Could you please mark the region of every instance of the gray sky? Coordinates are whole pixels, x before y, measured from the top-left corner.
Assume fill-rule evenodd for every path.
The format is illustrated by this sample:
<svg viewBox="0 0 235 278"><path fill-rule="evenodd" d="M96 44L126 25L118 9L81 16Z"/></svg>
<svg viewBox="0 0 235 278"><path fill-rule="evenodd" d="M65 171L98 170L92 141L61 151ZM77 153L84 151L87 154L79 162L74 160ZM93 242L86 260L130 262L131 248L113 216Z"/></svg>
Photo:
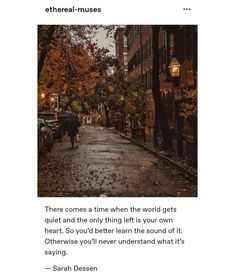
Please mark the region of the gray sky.
<svg viewBox="0 0 235 278"><path fill-rule="evenodd" d="M106 38L106 31L101 28L97 31L97 33L94 38L94 42L98 43L99 48L100 47L104 47L109 49L110 50L110 54L115 55L115 47L113 35L111 38Z"/></svg>

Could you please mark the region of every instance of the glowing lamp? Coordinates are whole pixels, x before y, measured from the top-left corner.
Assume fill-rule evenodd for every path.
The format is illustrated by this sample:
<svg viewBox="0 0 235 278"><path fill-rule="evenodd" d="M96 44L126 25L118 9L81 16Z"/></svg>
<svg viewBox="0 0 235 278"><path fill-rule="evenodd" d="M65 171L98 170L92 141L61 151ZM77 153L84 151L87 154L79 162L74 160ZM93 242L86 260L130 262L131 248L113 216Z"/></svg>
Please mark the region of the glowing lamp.
<svg viewBox="0 0 235 278"><path fill-rule="evenodd" d="M180 65L177 59L173 57L171 60L171 62L169 66L171 76L174 77L179 77L180 75Z"/></svg>

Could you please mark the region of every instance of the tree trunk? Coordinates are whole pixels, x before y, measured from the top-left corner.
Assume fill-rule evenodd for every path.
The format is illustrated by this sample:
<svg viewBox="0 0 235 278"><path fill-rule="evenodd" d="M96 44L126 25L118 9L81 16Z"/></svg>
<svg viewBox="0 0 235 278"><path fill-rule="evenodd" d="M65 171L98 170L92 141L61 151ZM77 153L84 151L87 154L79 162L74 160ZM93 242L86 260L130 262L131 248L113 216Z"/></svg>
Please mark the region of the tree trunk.
<svg viewBox="0 0 235 278"><path fill-rule="evenodd" d="M165 112L161 97L160 89L159 70L159 34L160 26L156 25L152 25L152 42L153 58L152 79L152 90L155 109L154 130L154 139L153 137L154 146L156 146L158 142L157 141L157 137L159 129L162 131L163 142L163 146L165 150L169 150L168 151L172 149L172 139L170 133L168 122Z"/></svg>
<svg viewBox="0 0 235 278"><path fill-rule="evenodd" d="M51 24L47 31L47 35L44 42L43 43L44 45L42 50L41 51L40 56L38 62L38 80L39 82L41 72L43 67L46 56L49 49L49 46L51 42L53 35L55 31L56 26ZM38 36L41 29L40 24L38 27Z"/></svg>
<svg viewBox="0 0 235 278"><path fill-rule="evenodd" d="M105 104L104 106L106 121L106 127L110 127L110 122L108 108Z"/></svg>

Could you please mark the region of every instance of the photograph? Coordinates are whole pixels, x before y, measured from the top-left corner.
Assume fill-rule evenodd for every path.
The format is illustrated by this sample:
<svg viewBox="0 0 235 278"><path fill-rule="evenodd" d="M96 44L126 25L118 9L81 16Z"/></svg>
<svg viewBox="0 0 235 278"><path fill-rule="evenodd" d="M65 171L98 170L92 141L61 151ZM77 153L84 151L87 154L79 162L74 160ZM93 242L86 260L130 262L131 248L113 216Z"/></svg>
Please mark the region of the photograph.
<svg viewBox="0 0 235 278"><path fill-rule="evenodd" d="M198 25L48 25L37 25L37 159L37 186L37 197L198 197L197 169L198 165L198 114L198 77Z"/></svg>

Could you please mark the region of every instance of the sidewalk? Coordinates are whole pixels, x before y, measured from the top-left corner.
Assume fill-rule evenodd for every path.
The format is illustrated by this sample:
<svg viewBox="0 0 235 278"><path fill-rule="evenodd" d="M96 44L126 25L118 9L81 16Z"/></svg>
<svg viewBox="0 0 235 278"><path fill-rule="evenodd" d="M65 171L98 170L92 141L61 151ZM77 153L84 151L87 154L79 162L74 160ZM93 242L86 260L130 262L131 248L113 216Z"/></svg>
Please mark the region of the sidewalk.
<svg viewBox="0 0 235 278"><path fill-rule="evenodd" d="M114 132L124 138L131 141L132 143L140 146L146 150L147 150L156 156L160 158L166 162L167 163L172 165L177 168L181 171L191 180L195 182L197 182L197 170L192 167L188 166L187 164L180 160L175 159L177 158L171 157L171 158L164 154L164 152L158 150L152 146L143 142L143 141L133 139L129 136L117 131L113 129Z"/></svg>

